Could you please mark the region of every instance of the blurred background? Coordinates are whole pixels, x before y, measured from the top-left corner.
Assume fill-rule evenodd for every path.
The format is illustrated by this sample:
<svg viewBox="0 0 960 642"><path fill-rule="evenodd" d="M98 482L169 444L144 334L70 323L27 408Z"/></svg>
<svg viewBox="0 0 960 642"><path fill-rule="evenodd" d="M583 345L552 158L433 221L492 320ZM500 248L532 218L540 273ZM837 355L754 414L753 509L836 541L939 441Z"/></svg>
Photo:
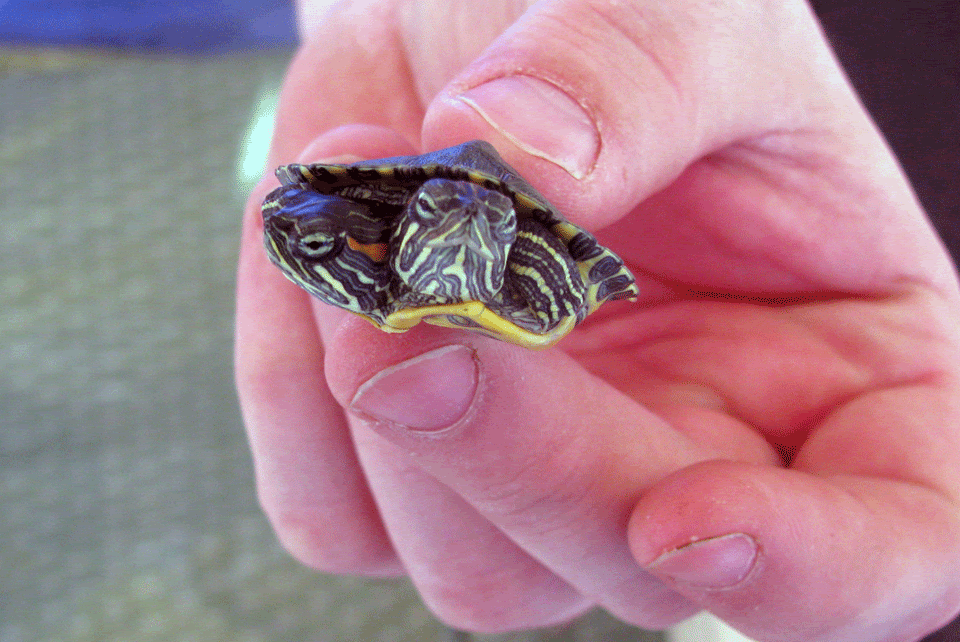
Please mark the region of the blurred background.
<svg viewBox="0 0 960 642"><path fill-rule="evenodd" d="M564 628L501 636L466 636L448 630L431 617L407 582L336 578L302 568L280 549L258 508L231 373L233 287L240 212L247 190L261 173L278 85L296 42L292 7L288 3L257 0L139 3L126 0L0 0L0 641L244 640L397 641L449 640L654 642L664 637L622 626L598 611ZM955 1L879 15L864 3L820 2L817 6L852 76L902 159L941 234L956 249L960 240L958 133L960 12ZM725 638L710 623L694 622L675 634L675 639L709 642ZM929 641L957 642L960 631L952 629Z"/></svg>

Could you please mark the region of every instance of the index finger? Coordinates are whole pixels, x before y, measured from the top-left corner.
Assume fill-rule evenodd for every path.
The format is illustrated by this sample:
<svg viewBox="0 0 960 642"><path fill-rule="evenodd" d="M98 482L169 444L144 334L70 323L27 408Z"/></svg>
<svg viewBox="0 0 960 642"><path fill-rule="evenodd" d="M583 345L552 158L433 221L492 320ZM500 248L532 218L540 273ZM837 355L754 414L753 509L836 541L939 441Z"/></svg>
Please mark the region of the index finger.
<svg viewBox="0 0 960 642"><path fill-rule="evenodd" d="M284 279L264 254L260 203L277 182L270 177L257 186L248 202L244 216L238 271L235 360L236 384L253 454L258 496L282 543L303 562L328 571L382 575L402 572L364 478L340 407L328 392L323 371L324 351L309 295ZM366 17L350 12L346 6L332 12L298 53L288 71L280 99L268 167L292 161L306 153L305 162L349 152L373 157L410 152L410 146L392 130L382 130L382 137L365 136L357 145L349 129L341 129L307 149L320 134L342 125L361 121L388 125L407 134L407 139L417 140L423 109L405 68L404 55L396 40L394 22L386 18L391 6L373 2ZM356 77L356 82L343 83L344 76Z"/></svg>

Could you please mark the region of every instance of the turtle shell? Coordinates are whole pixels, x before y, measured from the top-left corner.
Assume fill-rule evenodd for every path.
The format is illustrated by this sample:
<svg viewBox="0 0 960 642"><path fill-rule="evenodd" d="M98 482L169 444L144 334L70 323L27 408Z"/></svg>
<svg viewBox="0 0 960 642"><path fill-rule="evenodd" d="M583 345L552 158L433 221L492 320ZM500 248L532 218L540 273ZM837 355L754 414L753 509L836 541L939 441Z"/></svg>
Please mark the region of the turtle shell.
<svg viewBox="0 0 960 642"><path fill-rule="evenodd" d="M349 164L289 164L276 169L281 186L267 196L262 206L267 254L289 279L325 302L362 316L386 332L404 332L421 321L447 327L464 328L528 347L551 346L607 300L634 299L638 293L634 277L615 254L600 245L591 234L567 221L485 141L475 141L421 155L378 159Z"/></svg>

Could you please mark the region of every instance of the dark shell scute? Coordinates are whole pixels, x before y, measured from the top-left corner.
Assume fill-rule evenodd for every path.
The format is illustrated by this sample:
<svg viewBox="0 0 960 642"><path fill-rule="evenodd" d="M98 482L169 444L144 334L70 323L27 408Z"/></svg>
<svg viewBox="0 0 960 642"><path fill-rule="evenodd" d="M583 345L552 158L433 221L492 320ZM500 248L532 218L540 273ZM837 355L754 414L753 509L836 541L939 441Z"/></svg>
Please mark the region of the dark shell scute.
<svg viewBox="0 0 960 642"><path fill-rule="evenodd" d="M553 211L541 208L534 208L529 211L531 217L549 227L550 227L559 220L557 214Z"/></svg>
<svg viewBox="0 0 960 642"><path fill-rule="evenodd" d="M301 172L307 176L311 182L317 181L328 184L334 184L342 180L342 175L335 173L324 167L317 165L312 166L301 166Z"/></svg>
<svg viewBox="0 0 960 642"><path fill-rule="evenodd" d="M313 173L316 178L326 183L332 184L341 180L341 177L333 172L325 168L317 168Z"/></svg>
<svg viewBox="0 0 960 642"><path fill-rule="evenodd" d="M393 169L393 177L399 182L421 183L429 179L430 175L424 166L398 166Z"/></svg>
<svg viewBox="0 0 960 642"><path fill-rule="evenodd" d="M573 259L578 262L589 260L601 254L603 250L593 236L583 233L578 233L568 244L568 249ZM601 261L592 269L596 269L605 261Z"/></svg>
<svg viewBox="0 0 960 642"><path fill-rule="evenodd" d="M606 279L614 275L622 267L622 262L618 260L613 256L607 256L602 259L592 266L589 272L589 278L591 282L597 283Z"/></svg>

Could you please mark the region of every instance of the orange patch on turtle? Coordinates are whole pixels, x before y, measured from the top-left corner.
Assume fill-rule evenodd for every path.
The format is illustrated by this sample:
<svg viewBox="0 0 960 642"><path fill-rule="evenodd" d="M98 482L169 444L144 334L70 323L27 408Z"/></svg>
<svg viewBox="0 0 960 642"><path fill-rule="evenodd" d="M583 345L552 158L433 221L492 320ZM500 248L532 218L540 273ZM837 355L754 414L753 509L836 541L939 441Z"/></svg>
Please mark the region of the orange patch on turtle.
<svg viewBox="0 0 960 642"><path fill-rule="evenodd" d="M352 250L359 251L365 254L375 262L380 263L385 261L388 249L388 244L384 243L363 244L348 236L348 245Z"/></svg>

